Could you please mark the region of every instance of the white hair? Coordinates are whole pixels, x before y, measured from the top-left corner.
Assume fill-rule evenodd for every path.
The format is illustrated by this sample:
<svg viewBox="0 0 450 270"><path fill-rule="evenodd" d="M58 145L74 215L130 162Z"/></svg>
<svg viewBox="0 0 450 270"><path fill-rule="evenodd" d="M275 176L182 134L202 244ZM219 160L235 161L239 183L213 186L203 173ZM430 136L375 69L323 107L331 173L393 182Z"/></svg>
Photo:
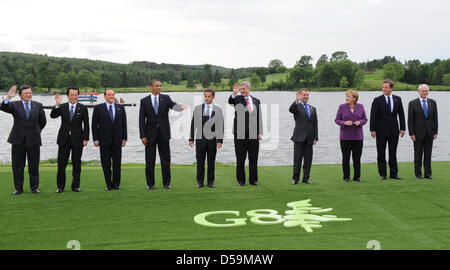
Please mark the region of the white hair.
<svg viewBox="0 0 450 270"><path fill-rule="evenodd" d="M418 88L418 90L422 90L420 89L424 86L428 88L429 91L429 85L425 84L420 84Z"/></svg>
<svg viewBox="0 0 450 270"><path fill-rule="evenodd" d="M240 86L245 86L250 89L251 89L251 85L250 82L246 81L244 81L240 83Z"/></svg>

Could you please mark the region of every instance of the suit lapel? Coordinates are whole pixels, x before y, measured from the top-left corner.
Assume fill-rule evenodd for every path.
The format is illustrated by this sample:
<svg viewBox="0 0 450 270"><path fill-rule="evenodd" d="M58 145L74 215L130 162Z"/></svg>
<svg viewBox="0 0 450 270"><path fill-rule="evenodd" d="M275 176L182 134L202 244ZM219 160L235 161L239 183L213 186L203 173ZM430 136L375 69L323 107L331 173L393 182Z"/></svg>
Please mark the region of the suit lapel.
<svg viewBox="0 0 450 270"><path fill-rule="evenodd" d="M62 104L60 108L62 108L60 109L64 111L62 112L66 118L69 122L73 122L70 119L70 107L69 102L67 103Z"/></svg>
<svg viewBox="0 0 450 270"><path fill-rule="evenodd" d="M76 111L75 112L73 118L77 117L75 116L78 115L80 113L81 109L81 107L79 103L77 103Z"/></svg>
<svg viewBox="0 0 450 270"><path fill-rule="evenodd" d="M432 115L431 111L435 109L434 108L432 103L429 98L428 100L427 98L428 112L428 117L429 119L430 115Z"/></svg>
<svg viewBox="0 0 450 270"><path fill-rule="evenodd" d="M151 109L151 113L154 115L156 115L154 109L152 99L152 95L150 94L147 99L147 103L148 102Z"/></svg>
<svg viewBox="0 0 450 270"><path fill-rule="evenodd" d="M114 120L115 122L118 118L118 117L121 113L121 108L117 105L119 104L116 104L114 105L115 109L115 115Z"/></svg>
<svg viewBox="0 0 450 270"><path fill-rule="evenodd" d="M19 103L17 103L19 107L18 109L20 112L23 118L23 119L27 120L26 115L25 108L24 110L24 105L21 100L19 101L17 102Z"/></svg>
<svg viewBox="0 0 450 270"><path fill-rule="evenodd" d="M158 99L158 115L160 114L162 107L163 103L162 105L162 99L163 101L161 94L159 94Z"/></svg>
<svg viewBox="0 0 450 270"><path fill-rule="evenodd" d="M34 115L37 115L37 108L36 103L35 103L32 101L30 101L30 107L31 105L30 112L30 119L32 119Z"/></svg>

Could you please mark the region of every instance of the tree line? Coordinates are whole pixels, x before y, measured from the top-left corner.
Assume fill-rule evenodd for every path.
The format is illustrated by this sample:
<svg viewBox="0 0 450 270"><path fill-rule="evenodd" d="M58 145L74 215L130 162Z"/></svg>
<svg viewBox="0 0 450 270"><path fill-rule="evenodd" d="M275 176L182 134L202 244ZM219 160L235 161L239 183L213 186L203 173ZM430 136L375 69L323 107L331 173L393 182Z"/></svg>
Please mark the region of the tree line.
<svg viewBox="0 0 450 270"><path fill-rule="evenodd" d="M267 67L253 67L233 69L206 64L202 65L160 64L143 61L137 61L126 64L121 64L87 59L65 58L50 57L46 55L4 52L0 52L0 89L7 89L12 85L26 84L49 91L53 88L64 88L68 86L75 85L83 89L146 87L150 79L158 79L163 82L177 85L186 80L186 88L195 88L198 84L205 88L212 86L226 88L231 88L235 83L244 78L249 78L253 87L257 88L265 84L268 90L291 90L303 87L336 88L357 88L364 83L364 74L382 69L383 77L411 84L425 83L433 85L450 85L450 59L444 60L437 59L431 63L422 63L418 60L410 60L402 63L392 56L387 56L383 58L357 63L350 60L347 53L343 51L333 52L329 58L327 54L322 54L313 65L313 57L306 55L301 56L292 68L285 67L282 61L278 59L271 60ZM286 78L266 84L266 75L286 73Z"/></svg>
<svg viewBox="0 0 450 270"><path fill-rule="evenodd" d="M218 81L225 77L229 78L234 76L236 80L250 76L255 68L247 68L231 69L210 65L157 64L152 62L136 61L129 64L122 64L86 59L66 58L50 57L46 55L6 52L0 52L0 90L8 89L12 85L18 85L25 84L44 89L49 91L53 88L64 88L68 86L75 85L83 89L119 88L136 87L147 87L150 79L158 79L163 82L177 85L182 81L187 81L187 87L195 88L196 84L208 85L213 84L218 85Z"/></svg>

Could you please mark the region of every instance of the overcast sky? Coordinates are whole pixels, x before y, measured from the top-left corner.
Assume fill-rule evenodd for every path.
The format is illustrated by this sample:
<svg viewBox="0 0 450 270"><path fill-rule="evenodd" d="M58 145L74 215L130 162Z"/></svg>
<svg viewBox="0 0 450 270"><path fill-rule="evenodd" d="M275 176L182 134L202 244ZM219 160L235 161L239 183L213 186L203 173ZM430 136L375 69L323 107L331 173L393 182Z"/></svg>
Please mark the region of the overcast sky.
<svg viewBox="0 0 450 270"><path fill-rule="evenodd" d="M280 59L287 67L292 67L301 55L312 55L314 64L323 52L329 55L334 51L341 50L348 52L350 59L359 62L391 55L400 60L413 59L430 62L437 58L445 59L450 58L450 0L429 0L425 1L407 0L317 0L313 1L247 0L191 0L187 1L169 0L152 1L136 0L118 1L104 0L50 1L0 0L0 51L10 51L45 54L52 56L86 58L122 63L140 60L160 63L201 64L207 63L228 67L267 66L271 59Z"/></svg>

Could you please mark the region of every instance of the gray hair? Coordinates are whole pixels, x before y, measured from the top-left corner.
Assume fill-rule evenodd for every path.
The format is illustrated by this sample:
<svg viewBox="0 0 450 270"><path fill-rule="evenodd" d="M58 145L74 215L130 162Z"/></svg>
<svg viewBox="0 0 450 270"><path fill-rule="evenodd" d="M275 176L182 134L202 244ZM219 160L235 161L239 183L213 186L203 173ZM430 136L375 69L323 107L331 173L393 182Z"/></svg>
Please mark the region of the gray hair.
<svg viewBox="0 0 450 270"><path fill-rule="evenodd" d="M424 86L428 88L429 91L429 85L425 84L420 84L418 88L419 91L423 86Z"/></svg>
<svg viewBox="0 0 450 270"><path fill-rule="evenodd" d="M245 86L250 89L251 89L251 85L250 82L246 81L244 81L240 83L240 86Z"/></svg>

